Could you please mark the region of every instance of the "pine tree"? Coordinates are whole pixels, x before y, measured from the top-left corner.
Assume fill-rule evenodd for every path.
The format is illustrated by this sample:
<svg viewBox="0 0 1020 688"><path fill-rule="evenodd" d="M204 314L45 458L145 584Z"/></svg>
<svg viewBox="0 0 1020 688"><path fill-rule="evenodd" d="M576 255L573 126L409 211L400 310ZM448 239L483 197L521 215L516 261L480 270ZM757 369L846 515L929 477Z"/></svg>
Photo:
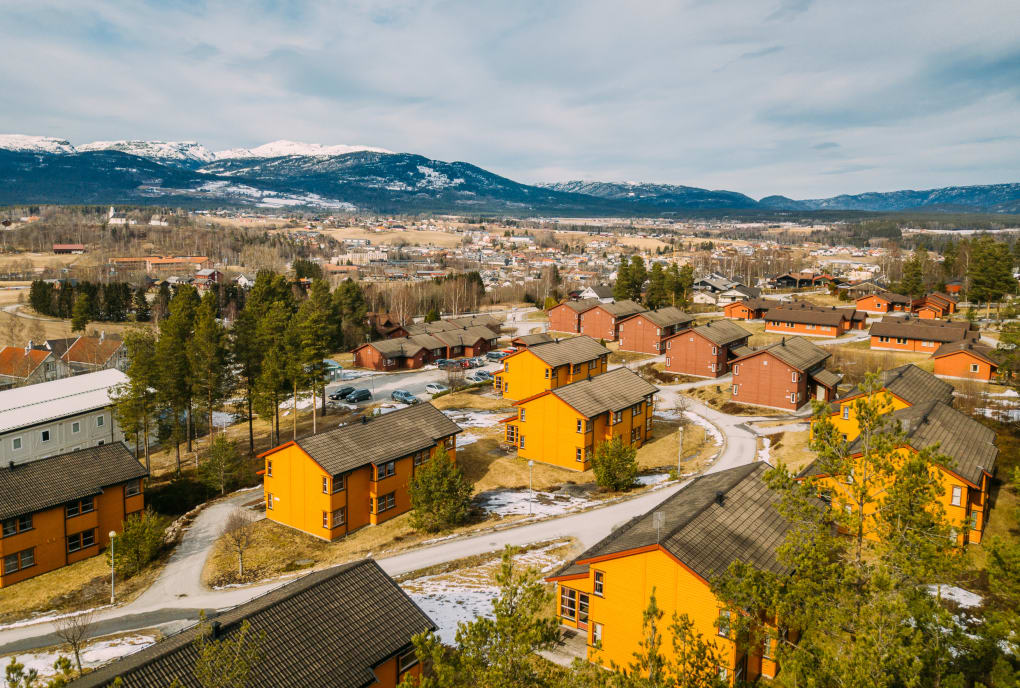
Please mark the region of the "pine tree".
<svg viewBox="0 0 1020 688"><path fill-rule="evenodd" d="M136 328L128 331L124 338L124 345L127 351L128 366L126 370L128 382L115 390L112 397L119 425L125 433L136 445L136 457L139 442L143 445L146 469L151 471L150 460L150 449L153 418L157 410L156 393L159 377L156 356L156 338L152 330Z"/></svg>
<svg viewBox="0 0 1020 688"><path fill-rule="evenodd" d="M670 300L670 296L667 290L666 279L666 275L660 263L656 262L652 266L649 276L648 285L645 296L645 304L647 308L654 310L667 304Z"/></svg>
<svg viewBox="0 0 1020 688"><path fill-rule="evenodd" d="M71 328L73 332L85 333L84 332L90 320L90 313L91 309L89 297L84 293L80 293L75 298L71 318Z"/></svg>
<svg viewBox="0 0 1020 688"><path fill-rule="evenodd" d="M630 262L625 258L621 258L620 264L617 270L617 277L613 289L613 296L616 301L621 301L629 298L632 290L632 282L630 266Z"/></svg>
<svg viewBox="0 0 1020 688"><path fill-rule="evenodd" d="M631 264L629 274L630 281L628 299L640 303L644 284L647 278L647 271L643 260L640 255L634 255L631 259Z"/></svg>
<svg viewBox="0 0 1020 688"><path fill-rule="evenodd" d="M636 477L639 469L636 459L636 449L629 445L624 445L620 437L616 437L611 440L601 443L596 450L592 463L592 467L597 484L604 489L614 491L626 490L633 486Z"/></svg>
<svg viewBox="0 0 1020 688"><path fill-rule="evenodd" d="M448 455L443 445L439 445L431 458L421 465L416 467L408 486L412 511L411 518L411 527L423 532L434 533L463 524L470 517L472 486L465 478L462 471Z"/></svg>
<svg viewBox="0 0 1020 688"><path fill-rule="evenodd" d="M248 425L249 454L255 454L253 426L254 411L253 406L257 381L261 372L263 353L258 340L258 320L253 308L246 305L238 315L230 332L230 349L232 358L236 362L240 385L246 405Z"/></svg>
<svg viewBox="0 0 1020 688"><path fill-rule="evenodd" d="M151 309L146 294L146 289L140 286L135 292L133 298L133 307L135 314L135 320L138 322L148 322L151 318Z"/></svg>
<svg viewBox="0 0 1020 688"><path fill-rule="evenodd" d="M918 248L903 266L903 278L900 285L900 290L906 295L917 298L926 294L926 285L928 262L927 252L922 248Z"/></svg>
<svg viewBox="0 0 1020 688"><path fill-rule="evenodd" d="M218 304L215 294L207 292L202 298L195 315L193 336L188 346L189 367L192 383L192 393L200 410L207 418L210 447L212 446L214 432L213 415L216 410L220 409L229 392L231 379L228 363L227 333L223 325L218 322Z"/></svg>
<svg viewBox="0 0 1020 688"><path fill-rule="evenodd" d="M158 372L156 379L158 394L161 404L172 416L174 441L176 448L178 475L181 469L180 443L186 439L190 451L191 432L192 374L188 351L193 332L197 295L192 287L181 287L171 301L168 316L160 324L160 334L155 347ZM181 427L181 416L186 418L185 428Z"/></svg>
<svg viewBox="0 0 1020 688"><path fill-rule="evenodd" d="M201 480L205 485L223 495L237 483L242 469L242 463L235 444L224 435L220 434L213 439L206 460L201 465L199 471Z"/></svg>
<svg viewBox="0 0 1020 688"><path fill-rule="evenodd" d="M279 405L282 393L288 388L291 348L286 340L288 334L291 330L291 314L286 302L276 301L271 304L257 324L256 339L262 357L259 373L255 386L254 406L257 413L268 419L274 428L275 444L280 442Z"/></svg>
<svg viewBox="0 0 1020 688"><path fill-rule="evenodd" d="M296 316L296 321L299 351L298 358L302 364L305 381L312 394L313 433L317 432L317 399L321 393L323 412L325 412L325 387L328 370L325 360L330 352L330 345L335 337L334 320L334 308L328 286L323 280L317 280L312 283L308 297L301 305Z"/></svg>
<svg viewBox="0 0 1020 688"><path fill-rule="evenodd" d="M992 301L998 301L1007 293L1015 292L1018 283L1012 276L1012 257L1006 245L988 236L981 236L973 240L971 247L971 258L969 272L970 285L969 298L974 301L986 303L986 316L990 315L990 306Z"/></svg>

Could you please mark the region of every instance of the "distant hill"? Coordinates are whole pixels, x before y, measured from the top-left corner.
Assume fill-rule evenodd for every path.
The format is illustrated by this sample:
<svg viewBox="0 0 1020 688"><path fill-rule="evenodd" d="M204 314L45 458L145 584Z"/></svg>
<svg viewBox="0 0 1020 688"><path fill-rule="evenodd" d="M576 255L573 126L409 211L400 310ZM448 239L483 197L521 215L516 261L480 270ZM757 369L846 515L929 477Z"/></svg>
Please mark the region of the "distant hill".
<svg viewBox="0 0 1020 688"><path fill-rule="evenodd" d="M693 187L663 184L579 181L539 184L544 188L564 192L579 193L616 201L644 208L658 208L662 210L681 209L700 209L727 208L744 209L757 207L757 201L741 193L721 190L709 190Z"/></svg>
<svg viewBox="0 0 1020 688"><path fill-rule="evenodd" d="M886 212L891 211L924 210L954 212L1020 213L1020 183L1005 184L949 187L924 190L907 190L888 192L875 192L852 195L844 195L820 199L795 200L782 196L770 196L759 200L759 207L778 210L853 210Z"/></svg>

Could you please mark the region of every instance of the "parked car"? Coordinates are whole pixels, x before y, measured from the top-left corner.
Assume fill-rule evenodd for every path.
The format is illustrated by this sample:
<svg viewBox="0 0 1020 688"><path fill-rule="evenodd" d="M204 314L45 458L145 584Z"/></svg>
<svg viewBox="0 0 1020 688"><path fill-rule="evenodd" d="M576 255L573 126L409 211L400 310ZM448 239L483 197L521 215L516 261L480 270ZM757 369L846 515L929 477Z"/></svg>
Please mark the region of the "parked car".
<svg viewBox="0 0 1020 688"><path fill-rule="evenodd" d="M439 358L434 361L437 367L443 369L449 361L449 359L447 359Z"/></svg>
<svg viewBox="0 0 1020 688"><path fill-rule="evenodd" d="M491 381L495 378L492 373L488 371L481 370L474 373L476 376L481 378L487 381Z"/></svg>
<svg viewBox="0 0 1020 688"><path fill-rule="evenodd" d="M473 367L481 367L487 364L487 360L482 356L477 356L470 359Z"/></svg>
<svg viewBox="0 0 1020 688"><path fill-rule="evenodd" d="M470 369L473 367L471 362L470 359L464 359L460 361L459 362L460 367L466 369Z"/></svg>
<svg viewBox="0 0 1020 688"><path fill-rule="evenodd" d="M398 389L391 392L391 399L395 401L407 404L416 404L420 402L418 398L406 390Z"/></svg>
<svg viewBox="0 0 1020 688"><path fill-rule="evenodd" d="M466 381L473 384L480 383L488 382L488 380L478 372L474 372L466 375L465 378Z"/></svg>
<svg viewBox="0 0 1020 688"><path fill-rule="evenodd" d="M502 351L491 351L486 354L486 358L491 361L500 361L508 355L508 354Z"/></svg>
<svg viewBox="0 0 1020 688"><path fill-rule="evenodd" d="M355 388L351 386L346 386L337 389L333 391L328 394L328 399L336 401L341 400L355 390Z"/></svg>
<svg viewBox="0 0 1020 688"><path fill-rule="evenodd" d="M425 391L429 393L434 395L443 392L448 391L449 388L444 385L440 383L433 382L425 385Z"/></svg>
<svg viewBox="0 0 1020 688"><path fill-rule="evenodd" d="M372 395L370 391L366 389L356 389L345 397L344 400L349 403L356 403L372 400Z"/></svg>
<svg viewBox="0 0 1020 688"><path fill-rule="evenodd" d="M441 368L446 369L455 369L463 367L462 362L458 360L449 359L445 361Z"/></svg>

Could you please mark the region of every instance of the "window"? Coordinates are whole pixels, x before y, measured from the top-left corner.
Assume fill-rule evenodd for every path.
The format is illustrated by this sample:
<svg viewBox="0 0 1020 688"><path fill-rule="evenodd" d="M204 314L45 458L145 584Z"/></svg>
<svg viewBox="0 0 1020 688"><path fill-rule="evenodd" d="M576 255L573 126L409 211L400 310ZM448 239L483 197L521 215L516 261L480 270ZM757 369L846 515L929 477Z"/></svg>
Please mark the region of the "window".
<svg viewBox="0 0 1020 688"><path fill-rule="evenodd" d="M671 349L671 340L670 340L666 342L666 347L667 349Z"/></svg>
<svg viewBox="0 0 1020 688"><path fill-rule="evenodd" d="M77 421L72 423L72 433L79 433L80 431L80 422L77 422Z"/></svg>
<svg viewBox="0 0 1020 688"><path fill-rule="evenodd" d="M603 632L603 624L595 622L592 626L592 646L597 649L602 648Z"/></svg>
<svg viewBox="0 0 1020 688"><path fill-rule="evenodd" d="M601 597L604 593L604 573L600 571L595 571L593 574L593 590L594 594Z"/></svg>
<svg viewBox="0 0 1020 688"><path fill-rule="evenodd" d="M594 360L589 361L588 366L589 370L593 370L597 368L597 360L592 359Z"/></svg>
<svg viewBox="0 0 1020 688"><path fill-rule="evenodd" d="M16 437L12 439L12 450L20 450L22 447L22 437Z"/></svg>
<svg viewBox="0 0 1020 688"><path fill-rule="evenodd" d="M718 666L718 676L720 680L724 682L728 681L728 669L722 666Z"/></svg>
<svg viewBox="0 0 1020 688"><path fill-rule="evenodd" d="M33 529L33 522L32 515L30 514L4 520L2 524L2 536L7 537Z"/></svg>
<svg viewBox="0 0 1020 688"><path fill-rule="evenodd" d="M897 337L896 342L898 344L904 345L907 343L907 339L902 337Z"/></svg>
<svg viewBox="0 0 1020 688"><path fill-rule="evenodd" d="M50 441L50 430L42 430L40 433L40 438L41 442L45 443Z"/></svg>
<svg viewBox="0 0 1020 688"><path fill-rule="evenodd" d="M575 364L573 367L573 371L571 371L575 374L579 374L580 373L582 368L581 364Z"/></svg>
<svg viewBox="0 0 1020 688"><path fill-rule="evenodd" d="M325 476L321 477L322 493L329 494L329 478Z"/></svg>
<svg viewBox="0 0 1020 688"><path fill-rule="evenodd" d="M92 496L79 501L73 502L66 505L65 508L66 517L71 518L94 510L94 500Z"/></svg>
<svg viewBox="0 0 1020 688"><path fill-rule="evenodd" d="M271 477L273 476L273 467L272 460L267 460L266 476Z"/></svg>
<svg viewBox="0 0 1020 688"><path fill-rule="evenodd" d="M390 509L395 508L395 491L381 496L376 499L376 514Z"/></svg>
<svg viewBox="0 0 1020 688"><path fill-rule="evenodd" d="M798 381L798 377L797 372L793 371L795 372L791 372L791 382L796 382Z"/></svg>
<svg viewBox="0 0 1020 688"><path fill-rule="evenodd" d="M577 593L572 589L561 586L560 605L560 614L562 618L573 620L576 618L577 599L576 600Z"/></svg>
<svg viewBox="0 0 1020 688"><path fill-rule="evenodd" d="M665 362L665 363L668 368L671 364L671 360L670 357L667 356Z"/></svg>
<svg viewBox="0 0 1020 688"><path fill-rule="evenodd" d="M718 348L717 346L713 346L712 349L712 355L717 355L718 353Z"/></svg>
<svg viewBox="0 0 1020 688"><path fill-rule="evenodd" d="M710 371L712 372L716 372L716 363L711 363L710 366Z"/></svg>
<svg viewBox="0 0 1020 688"><path fill-rule="evenodd" d="M399 656L398 661L398 671L402 673L406 672L418 664L418 659L414 650L411 650Z"/></svg>
<svg viewBox="0 0 1020 688"><path fill-rule="evenodd" d="M622 422L622 412L620 411L616 411L613 416L613 424Z"/></svg>
<svg viewBox="0 0 1020 688"><path fill-rule="evenodd" d="M632 410L632 416L636 416L640 414L642 411L642 403L639 402L639 403L634 406Z"/></svg>
<svg viewBox="0 0 1020 688"><path fill-rule="evenodd" d="M332 477L332 491L334 494L341 491L345 489L345 475L340 475Z"/></svg>
<svg viewBox="0 0 1020 688"><path fill-rule="evenodd" d="M954 506L961 506L962 502L962 486L953 486L952 489L951 504Z"/></svg>
<svg viewBox="0 0 1020 688"><path fill-rule="evenodd" d="M329 520L329 516L328 512L324 511L322 513L322 527L327 529L330 527Z"/></svg>
<svg viewBox="0 0 1020 688"><path fill-rule="evenodd" d="M549 379L550 375L550 369L546 368L544 371L544 375L546 379Z"/></svg>
<svg viewBox="0 0 1020 688"><path fill-rule="evenodd" d="M95 544L95 529L92 529L71 535L66 538L67 542L67 551L71 553L91 547Z"/></svg>
<svg viewBox="0 0 1020 688"><path fill-rule="evenodd" d="M137 495L141 493L141 479L136 479L126 483L125 488L125 496L129 497Z"/></svg>
<svg viewBox="0 0 1020 688"><path fill-rule="evenodd" d="M842 407L842 419L847 420L849 419L850 411L850 409L848 405Z"/></svg>
<svg viewBox="0 0 1020 688"><path fill-rule="evenodd" d="M734 376L738 375L739 371L739 364L735 364L732 368L732 371Z"/></svg>
<svg viewBox="0 0 1020 688"><path fill-rule="evenodd" d="M525 437L524 435L520 435L519 444L519 448L521 449L525 449Z"/></svg>
<svg viewBox="0 0 1020 688"><path fill-rule="evenodd" d="M424 464L428 460L429 456L429 450L422 450L414 454L413 464L417 466Z"/></svg>
<svg viewBox="0 0 1020 688"><path fill-rule="evenodd" d="M767 359L763 359L762 362L763 367L767 367L768 363L768 361Z"/></svg>
<svg viewBox="0 0 1020 688"><path fill-rule="evenodd" d="M384 464L376 465L375 468L377 481L395 475L395 461L389 461Z"/></svg>
<svg viewBox="0 0 1020 688"><path fill-rule="evenodd" d="M8 555L3 558L3 574L9 574L14 573L34 565L34 548L32 548Z"/></svg>
<svg viewBox="0 0 1020 688"><path fill-rule="evenodd" d="M880 335L879 340L881 343L885 343L889 342L889 337L887 336L881 336Z"/></svg>
<svg viewBox="0 0 1020 688"><path fill-rule="evenodd" d="M576 448L575 456L575 460L578 462L583 462L584 459L583 454L583 450L580 448Z"/></svg>
<svg viewBox="0 0 1020 688"><path fill-rule="evenodd" d="M101 415L96 417L96 423L97 427L103 427L105 424L105 415Z"/></svg>
<svg viewBox="0 0 1020 688"><path fill-rule="evenodd" d="M646 431L650 433L652 425L652 420L650 417L646 419Z"/></svg>
<svg viewBox="0 0 1020 688"><path fill-rule="evenodd" d="M341 508L334 510L331 515L332 523L332 527L336 528L337 527L343 525L345 522L345 507L341 507Z"/></svg>
<svg viewBox="0 0 1020 688"><path fill-rule="evenodd" d="M718 627L718 634L719 636L728 638L730 634L730 627L731 623L730 614L731 614L729 610L721 610L717 623Z"/></svg>
<svg viewBox="0 0 1020 688"><path fill-rule="evenodd" d="M739 385L734 384L732 387L732 393L733 397L738 395Z"/></svg>
<svg viewBox="0 0 1020 688"><path fill-rule="evenodd" d="M978 523L979 512L975 511L971 513L970 520L970 528L973 530L979 530Z"/></svg>
<svg viewBox="0 0 1020 688"><path fill-rule="evenodd" d="M931 341L923 341L921 346L928 347L933 347L934 343Z"/></svg>
<svg viewBox="0 0 1020 688"><path fill-rule="evenodd" d="M979 364L971 364L970 367L970 372L974 373L978 373L980 369L980 368Z"/></svg>
<svg viewBox="0 0 1020 688"><path fill-rule="evenodd" d="M774 659L774 656L772 652L773 644L773 639L767 635L766 636L763 641L762 656L766 659Z"/></svg>
<svg viewBox="0 0 1020 688"><path fill-rule="evenodd" d="M522 407L520 410L519 417L521 421L526 421L526 409Z"/></svg>
<svg viewBox="0 0 1020 688"><path fill-rule="evenodd" d="M273 509L273 497L272 493L267 493L266 496L266 507L269 511Z"/></svg>

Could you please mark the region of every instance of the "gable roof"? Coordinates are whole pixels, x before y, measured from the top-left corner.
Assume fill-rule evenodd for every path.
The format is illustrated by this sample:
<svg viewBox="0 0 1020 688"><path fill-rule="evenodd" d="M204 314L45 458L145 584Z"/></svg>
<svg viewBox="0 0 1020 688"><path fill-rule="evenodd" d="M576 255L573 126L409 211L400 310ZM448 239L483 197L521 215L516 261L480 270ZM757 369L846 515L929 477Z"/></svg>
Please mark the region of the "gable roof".
<svg viewBox="0 0 1020 688"><path fill-rule="evenodd" d="M954 388L951 384L912 364L907 364L882 372L879 376L879 382L882 388L912 405L931 400L938 400L950 405L953 398ZM857 396L864 393L858 384L848 393L835 402L838 403L847 398Z"/></svg>
<svg viewBox="0 0 1020 688"><path fill-rule="evenodd" d="M540 332L531 334L514 337L510 342L519 342L523 345L529 347L554 341L554 338L547 332Z"/></svg>
<svg viewBox="0 0 1020 688"><path fill-rule="evenodd" d="M851 318L852 313L846 309L828 308L811 306L802 302L794 302L794 303L778 306L769 309L764 316L765 321L773 321L830 326L839 326L843 321Z"/></svg>
<svg viewBox="0 0 1020 688"><path fill-rule="evenodd" d="M975 339L963 339L953 342L949 342L941 345L933 354L934 359L944 356L963 352L983 360L993 366L997 366L1001 364L997 359L996 349Z"/></svg>
<svg viewBox="0 0 1020 688"><path fill-rule="evenodd" d="M624 318L640 313L646 312L645 308L639 304L631 300L624 300L611 303L604 303L600 302L595 304L595 308L600 308L615 318L619 319Z"/></svg>
<svg viewBox="0 0 1020 688"><path fill-rule="evenodd" d="M699 476L650 511L621 526L607 537L583 553L551 577L568 576L587 573L589 560L651 546L659 545L704 579L709 580L724 573L732 562L738 559L775 573L787 573L788 569L777 560L776 553L791 525L776 509L782 497L768 488L762 478L769 466L761 461ZM655 513L664 514L661 530L655 524Z"/></svg>
<svg viewBox="0 0 1020 688"><path fill-rule="evenodd" d="M908 306L913 303L913 299L909 296L887 291L881 291L871 295L861 297L857 300L861 300L869 298L879 298L887 301L891 303L896 303L903 304Z"/></svg>
<svg viewBox="0 0 1020 688"><path fill-rule="evenodd" d="M146 470L119 441L24 463L0 468L0 520L36 512L86 497L99 495L103 488L146 476Z"/></svg>
<svg viewBox="0 0 1020 688"><path fill-rule="evenodd" d="M363 417L363 422L354 422L329 431L298 440L293 442L332 476L369 464L377 464L403 457L433 446L438 440L462 432L460 427L430 403L422 403L375 417ZM292 443L287 443L262 454L268 455Z"/></svg>
<svg viewBox="0 0 1020 688"><path fill-rule="evenodd" d="M645 318L658 327L667 327L675 325L685 325L694 321L695 317L673 306L667 306L654 310L645 311L636 315Z"/></svg>
<svg viewBox="0 0 1020 688"><path fill-rule="evenodd" d="M761 297L759 298L750 298L739 301L733 302L724 306L724 310L737 305L742 305L752 310L767 310L771 308L780 306L785 302Z"/></svg>
<svg viewBox="0 0 1020 688"><path fill-rule="evenodd" d="M578 313L582 313L593 308L601 303L598 298L591 298L574 301L564 301L553 308L564 306Z"/></svg>
<svg viewBox="0 0 1020 688"><path fill-rule="evenodd" d="M610 350L585 334L580 336L557 340L532 346L525 350L536 356L551 367L569 364L576 364L586 362L610 353ZM515 353L510 356L519 355Z"/></svg>
<svg viewBox="0 0 1020 688"><path fill-rule="evenodd" d="M944 342L950 342L975 336L971 334L970 324L966 322L939 321L900 317L886 317L870 326L869 335L874 336L899 337L909 339Z"/></svg>
<svg viewBox="0 0 1020 688"><path fill-rule="evenodd" d="M745 296L745 297L756 298L760 297L762 290L756 287L751 287L738 283L723 291L723 293L728 292L732 292L734 291Z"/></svg>
<svg viewBox="0 0 1020 688"><path fill-rule="evenodd" d="M784 337L781 341L756 349L749 353L734 360L734 363L758 354L769 353L788 365L803 372L809 372L831 356L830 352L801 337Z"/></svg>
<svg viewBox="0 0 1020 688"><path fill-rule="evenodd" d="M32 349L48 350L52 352L56 358L62 358L65 353L76 341L77 337L65 338L49 339L39 343L32 342Z"/></svg>
<svg viewBox="0 0 1020 688"><path fill-rule="evenodd" d="M0 391L0 432L5 432L105 407L111 404L110 393L111 389L128 381L128 376L116 369L106 369L101 371Z"/></svg>
<svg viewBox="0 0 1020 688"><path fill-rule="evenodd" d="M609 285L595 285L585 288L596 295L596 297L600 299L613 297L613 287Z"/></svg>
<svg viewBox="0 0 1020 688"><path fill-rule="evenodd" d="M675 336L692 331L719 346L727 346L750 337L751 333L742 327L729 320L717 320L708 322L700 326L679 332Z"/></svg>
<svg viewBox="0 0 1020 688"><path fill-rule="evenodd" d="M51 355L50 351L42 349L25 349L24 347L8 346L0 350L0 375L18 378L27 378Z"/></svg>
<svg viewBox="0 0 1020 688"><path fill-rule="evenodd" d="M78 363L96 365L104 365L124 346L121 340L108 337L80 336L67 350L63 356L63 360L70 363Z"/></svg>
<svg viewBox="0 0 1020 688"><path fill-rule="evenodd" d="M255 665L248 685L287 688L326 686L338 688L361 688L377 684L372 668L411 647L411 637L437 626L373 560L366 559L312 573L209 619L219 625L219 637L232 637L246 620L254 633L264 633L263 660ZM74 684L83 688L108 686L119 676L125 688L144 688L169 685L177 678L185 688L200 688L192 672L198 655L195 640L200 628L195 626L75 680Z"/></svg>
<svg viewBox="0 0 1020 688"><path fill-rule="evenodd" d="M626 367L621 367L593 377L556 388L549 392L557 397L586 417L590 418L605 412L615 412L634 405L659 391L657 388Z"/></svg>

